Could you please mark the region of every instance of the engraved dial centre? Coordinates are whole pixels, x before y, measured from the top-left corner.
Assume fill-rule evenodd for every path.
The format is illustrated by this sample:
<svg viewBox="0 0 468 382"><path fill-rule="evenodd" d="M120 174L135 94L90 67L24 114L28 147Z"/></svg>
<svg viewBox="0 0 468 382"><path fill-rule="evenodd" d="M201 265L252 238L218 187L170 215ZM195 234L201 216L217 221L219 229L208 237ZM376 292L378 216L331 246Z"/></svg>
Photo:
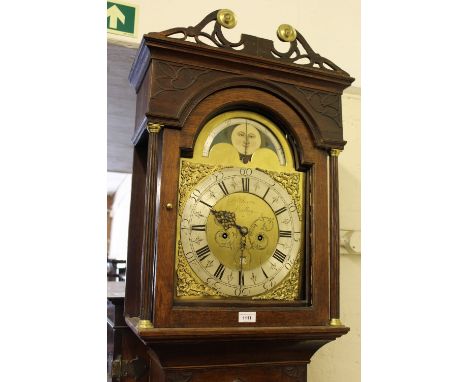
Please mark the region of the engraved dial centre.
<svg viewBox="0 0 468 382"><path fill-rule="evenodd" d="M274 212L268 204L258 196L246 193L235 193L224 197L213 206L213 211L225 211L234 213L237 227L233 225L226 229L213 213L208 216L206 226L206 233L208 245L216 254L219 261L230 269L247 271L261 266L273 253L278 241L279 231L277 220ZM242 236L245 236L245 248L240 259Z"/></svg>

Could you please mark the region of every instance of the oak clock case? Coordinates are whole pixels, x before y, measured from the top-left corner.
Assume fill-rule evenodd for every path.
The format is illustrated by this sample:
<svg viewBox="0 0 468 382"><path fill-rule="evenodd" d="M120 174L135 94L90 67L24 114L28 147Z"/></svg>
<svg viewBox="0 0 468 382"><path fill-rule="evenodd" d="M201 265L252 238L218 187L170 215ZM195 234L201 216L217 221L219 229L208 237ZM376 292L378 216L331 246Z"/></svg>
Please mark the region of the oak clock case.
<svg viewBox="0 0 468 382"><path fill-rule="evenodd" d="M176 265L176 301L207 300L238 302L251 300L296 301L302 298L304 263L304 173L295 170L292 151L284 133L273 123L262 115L246 111L232 111L223 113L212 119L202 128L195 145L193 158L182 158L180 162Z"/></svg>
<svg viewBox="0 0 468 382"><path fill-rule="evenodd" d="M223 34L223 29L235 26L235 16L230 10L216 10L192 27L175 28L145 35L136 56L129 78L137 93L132 184L125 301L125 322L141 343L140 352L149 362L149 380L164 381L305 381L307 365L315 351L349 331L339 320L339 243L338 154L344 147L340 94L354 79L334 63L314 52L300 33L286 24L278 28L278 37L289 44L289 49L283 52L276 49L272 41L244 34L233 44ZM256 320L240 320L248 314Z"/></svg>

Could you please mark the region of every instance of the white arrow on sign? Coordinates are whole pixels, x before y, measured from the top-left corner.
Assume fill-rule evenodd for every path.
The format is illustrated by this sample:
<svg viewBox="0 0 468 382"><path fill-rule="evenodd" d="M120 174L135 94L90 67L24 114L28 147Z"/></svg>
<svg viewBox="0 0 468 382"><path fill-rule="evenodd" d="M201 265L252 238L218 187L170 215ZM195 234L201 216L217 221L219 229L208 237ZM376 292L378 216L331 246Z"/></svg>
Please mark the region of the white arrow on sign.
<svg viewBox="0 0 468 382"><path fill-rule="evenodd" d="M117 20L120 20L124 25L125 23L125 16L121 11L116 5L113 5L113 6L107 9L107 17L110 17L110 28L115 29L117 29Z"/></svg>

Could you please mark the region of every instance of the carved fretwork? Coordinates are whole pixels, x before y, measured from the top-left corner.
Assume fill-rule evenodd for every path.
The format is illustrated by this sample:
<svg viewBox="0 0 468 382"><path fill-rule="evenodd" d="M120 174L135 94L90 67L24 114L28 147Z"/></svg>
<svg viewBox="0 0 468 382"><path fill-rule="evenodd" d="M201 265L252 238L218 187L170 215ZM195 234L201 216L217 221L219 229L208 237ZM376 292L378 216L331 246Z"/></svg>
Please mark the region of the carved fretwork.
<svg viewBox="0 0 468 382"><path fill-rule="evenodd" d="M187 89L195 83L201 75L209 72L209 70L203 70L186 66L177 65L160 61L156 63L155 88L151 98L154 98L160 94L167 91L178 91Z"/></svg>
<svg viewBox="0 0 468 382"><path fill-rule="evenodd" d="M342 128L341 109L341 100L340 95L336 94L322 92L314 90L306 89L298 87L298 89L306 98L313 110L324 116L329 118L333 120L339 128Z"/></svg>
<svg viewBox="0 0 468 382"><path fill-rule="evenodd" d="M195 26L173 28L162 32L163 36L186 40L193 38L197 44L216 47L229 50L235 50L239 52L264 58L273 59L321 70L331 71L345 75L349 75L330 60L315 52L300 33L296 31L297 37L291 42L288 51L284 52L278 51L274 46L272 41L245 34L242 34L239 42L233 43L227 40L223 34L221 26L216 20L219 9L209 14L199 23ZM211 22L215 23L211 32L203 31ZM177 35L181 35L181 37L174 37Z"/></svg>
<svg viewBox="0 0 468 382"><path fill-rule="evenodd" d="M195 26L172 28L161 33L168 37L180 34L184 35L179 39L186 40L190 37L194 38L197 44L208 45L204 41L209 40L213 44L220 48L231 49L237 48L245 44L242 40L236 43L232 43L227 40L223 34L220 24L216 22L217 16L219 10L216 10L207 15L204 19ZM203 32L203 30L210 22L214 22L212 33Z"/></svg>
<svg viewBox="0 0 468 382"><path fill-rule="evenodd" d="M302 64L305 66L327 70L331 70L345 74L348 74L330 60L315 52L310 46L302 35L296 30L297 35L296 39L290 43L290 47L288 51L283 53L273 48L270 53L278 58L292 63L301 64L299 61L304 60L309 62ZM307 53L301 53L298 42Z"/></svg>

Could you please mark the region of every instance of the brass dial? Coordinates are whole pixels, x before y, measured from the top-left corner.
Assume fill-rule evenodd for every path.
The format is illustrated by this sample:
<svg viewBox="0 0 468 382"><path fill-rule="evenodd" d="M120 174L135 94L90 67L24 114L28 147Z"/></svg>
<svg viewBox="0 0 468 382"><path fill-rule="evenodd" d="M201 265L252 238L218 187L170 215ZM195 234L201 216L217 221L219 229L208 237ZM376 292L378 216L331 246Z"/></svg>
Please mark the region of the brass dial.
<svg viewBox="0 0 468 382"><path fill-rule="evenodd" d="M286 189L263 171L257 169L233 167L223 169L204 179L195 187L186 203L181 217L180 230L182 250L190 267L200 280L214 288L222 295L238 297L252 297L269 291L281 282L289 272L299 254L301 246L302 227L295 202Z"/></svg>
<svg viewBox="0 0 468 382"><path fill-rule="evenodd" d="M273 211L269 205L259 196L245 192L238 192L223 197L216 203L207 219L206 234L209 247L213 249L218 259L230 269L248 271L259 267L271 256L278 242L278 223ZM226 225L226 217L231 218Z"/></svg>

